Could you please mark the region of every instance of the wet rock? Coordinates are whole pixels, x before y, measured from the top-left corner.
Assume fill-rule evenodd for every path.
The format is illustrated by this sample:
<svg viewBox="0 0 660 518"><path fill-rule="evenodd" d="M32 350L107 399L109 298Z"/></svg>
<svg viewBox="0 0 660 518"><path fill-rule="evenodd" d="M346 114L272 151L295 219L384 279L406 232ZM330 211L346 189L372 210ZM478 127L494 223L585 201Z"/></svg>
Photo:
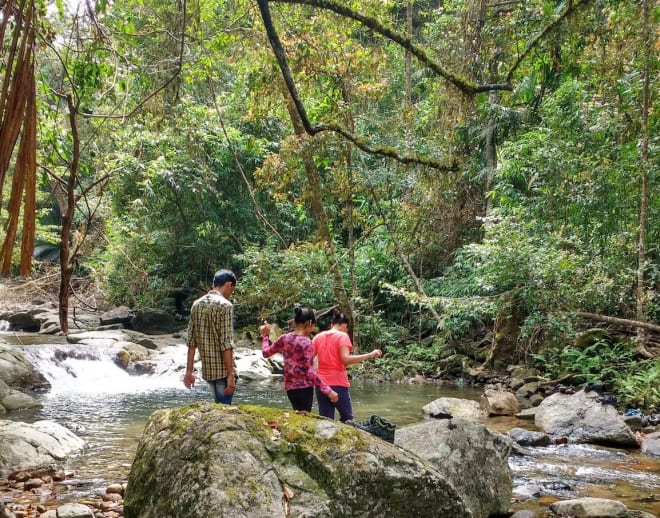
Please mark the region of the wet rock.
<svg viewBox="0 0 660 518"><path fill-rule="evenodd" d="M550 505L550 510L560 517L581 518L629 518L628 508L623 504L617 501L598 498L582 498L571 500L559 501Z"/></svg>
<svg viewBox="0 0 660 518"><path fill-rule="evenodd" d="M18 348L8 345L0 343L0 381L4 382L8 387L16 389L23 389L39 391L50 388L50 385L46 378L33 367L24 355Z"/></svg>
<svg viewBox="0 0 660 518"><path fill-rule="evenodd" d="M433 418L444 419L452 418L477 419L487 417L477 401L447 397L443 397L435 400L423 407L423 412Z"/></svg>
<svg viewBox="0 0 660 518"><path fill-rule="evenodd" d="M268 360L264 358L260 351L256 351L252 349L238 348L234 350L234 356L237 370L242 380L264 380L272 378L273 372L272 364Z"/></svg>
<svg viewBox="0 0 660 518"><path fill-rule="evenodd" d="M495 390L489 389L484 392L481 397L480 406L488 416L504 416L508 415L512 416L520 411L519 403L514 394L510 392L501 390Z"/></svg>
<svg viewBox="0 0 660 518"><path fill-rule="evenodd" d="M508 368L511 378L520 378L524 380L537 377L539 372L534 368L517 365L513 365Z"/></svg>
<svg viewBox="0 0 660 518"><path fill-rule="evenodd" d="M588 392L580 391L574 394L566 394L556 393L543 400L536 410L535 425L542 430L550 435L567 438L568 442L577 443L595 443L628 447L639 447L633 433L625 423L622 417L612 405L603 405L596 400L599 395L595 392Z"/></svg>
<svg viewBox="0 0 660 518"><path fill-rule="evenodd" d="M106 493L109 494L116 494L123 495L124 493L124 485L117 483L116 484L112 484L106 488Z"/></svg>
<svg viewBox="0 0 660 518"><path fill-rule="evenodd" d="M536 393L529 398L529 402L531 406L532 407L538 407L544 399L545 399L543 395Z"/></svg>
<svg viewBox="0 0 660 518"><path fill-rule="evenodd" d="M536 408L528 408L522 410L514 416L522 420L534 420L535 418L536 412Z"/></svg>
<svg viewBox="0 0 660 518"><path fill-rule="evenodd" d="M506 435L517 443L523 446L527 446L538 447L550 445L551 441L549 436L542 432L531 431L519 428L514 428L508 431Z"/></svg>
<svg viewBox="0 0 660 518"><path fill-rule="evenodd" d="M171 313L159 309L149 308L137 310L131 321L131 328L139 332L149 335L173 333L175 331L185 327L185 324L175 319Z"/></svg>
<svg viewBox="0 0 660 518"><path fill-rule="evenodd" d="M657 432L647 435L642 438L641 451L646 454L656 457L660 457L660 432Z"/></svg>
<svg viewBox="0 0 660 518"><path fill-rule="evenodd" d="M42 406L36 399L28 395L13 389L10 389L9 393L0 397L0 406L4 408L8 412L9 412L21 409L38 408Z"/></svg>
<svg viewBox="0 0 660 518"><path fill-rule="evenodd" d="M31 424L9 421L0 421L0 470L10 471L17 468L29 466L33 467L50 465L54 462L65 460L69 455L83 450L86 446L85 441L75 435L63 426L51 421L38 421Z"/></svg>
<svg viewBox="0 0 660 518"><path fill-rule="evenodd" d="M94 518L94 513L92 509L86 505L82 504L74 503L69 503L61 506L57 509L57 518Z"/></svg>
<svg viewBox="0 0 660 518"><path fill-rule="evenodd" d="M395 436L395 444L414 453L433 464L454 486L463 496L474 518L482 518L504 514L509 509L512 487L512 477L508 462L510 451L510 442L505 436L491 432L482 424L460 419L434 420L398 429Z"/></svg>
<svg viewBox="0 0 660 518"><path fill-rule="evenodd" d="M430 464L408 452L355 428L315 416L276 409L251 406L233 406L199 403L193 405L155 412L150 418L139 444L130 474L124 502L124 517L156 518L192 516L199 518L216 518L222 516L284 517L289 516L433 516L437 518L467 518L470 514L463 499L450 482Z"/></svg>
<svg viewBox="0 0 660 518"><path fill-rule="evenodd" d="M529 500L538 499L541 495L541 489L538 485L534 484L523 484L513 488L512 493L517 499L522 501Z"/></svg>
<svg viewBox="0 0 660 518"><path fill-rule="evenodd" d="M100 318L100 325L105 326L116 324L121 324L127 327L130 326L131 319L134 317L134 312L129 308L125 306L119 306L103 313Z"/></svg>
<svg viewBox="0 0 660 518"><path fill-rule="evenodd" d="M536 518L536 514L534 512L527 510L519 510L514 513L510 518Z"/></svg>
<svg viewBox="0 0 660 518"><path fill-rule="evenodd" d="M627 426L634 432L641 431L644 426L644 420L642 415L625 416L624 414L623 419Z"/></svg>

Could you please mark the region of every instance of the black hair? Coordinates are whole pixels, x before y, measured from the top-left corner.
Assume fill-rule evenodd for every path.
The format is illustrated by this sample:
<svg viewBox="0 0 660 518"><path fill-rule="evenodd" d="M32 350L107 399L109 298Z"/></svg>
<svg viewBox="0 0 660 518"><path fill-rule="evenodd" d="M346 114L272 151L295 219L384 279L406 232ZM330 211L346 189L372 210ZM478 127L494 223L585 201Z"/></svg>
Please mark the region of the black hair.
<svg viewBox="0 0 660 518"><path fill-rule="evenodd" d="M235 275L232 271L225 269L221 269L216 272L213 279L213 287L222 286L227 282L231 282L232 286L236 286L237 280Z"/></svg>
<svg viewBox="0 0 660 518"><path fill-rule="evenodd" d="M310 320L314 325L316 322L316 318L313 310L310 309L310 308L297 306L294 309L295 318L294 316L294 322L298 324L302 324Z"/></svg>
<svg viewBox="0 0 660 518"><path fill-rule="evenodd" d="M348 317L337 309L333 310L333 314L331 322L332 325L339 324L348 324L350 323Z"/></svg>

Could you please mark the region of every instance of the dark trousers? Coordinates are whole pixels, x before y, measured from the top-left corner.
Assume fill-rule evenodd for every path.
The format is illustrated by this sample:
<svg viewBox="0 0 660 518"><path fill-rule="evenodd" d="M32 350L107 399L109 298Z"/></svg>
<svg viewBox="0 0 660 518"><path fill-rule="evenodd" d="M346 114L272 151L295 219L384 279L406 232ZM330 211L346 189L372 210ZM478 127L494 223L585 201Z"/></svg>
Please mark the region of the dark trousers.
<svg viewBox="0 0 660 518"><path fill-rule="evenodd" d="M308 388L286 390L287 396L292 405L293 409L297 411L304 411L311 412L313 403L313 394L314 392L313 387L306 387Z"/></svg>
<svg viewBox="0 0 660 518"><path fill-rule="evenodd" d="M339 396L337 403L332 403L328 397L321 393L318 387L316 390L317 400L319 408L319 415L335 420L335 408L339 413L340 421L343 422L353 419L353 411L349 388L338 386L330 386Z"/></svg>

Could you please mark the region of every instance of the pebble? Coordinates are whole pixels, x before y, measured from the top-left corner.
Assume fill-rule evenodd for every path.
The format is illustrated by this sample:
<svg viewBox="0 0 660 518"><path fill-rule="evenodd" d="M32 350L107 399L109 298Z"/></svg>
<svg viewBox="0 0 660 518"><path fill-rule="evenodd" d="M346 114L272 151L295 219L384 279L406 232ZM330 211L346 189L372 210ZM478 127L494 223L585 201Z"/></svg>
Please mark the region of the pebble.
<svg viewBox="0 0 660 518"><path fill-rule="evenodd" d="M55 467L50 470L22 470L12 473L5 479L0 479L0 502L4 502L5 509L17 518L59 518L63 513L67 516L105 518L123 518L123 497L126 486L125 482L111 484L106 488L105 493L96 498L86 498L80 503L67 503L60 501L62 494L68 490L58 491L60 483L74 478L75 472L64 472L60 467Z"/></svg>

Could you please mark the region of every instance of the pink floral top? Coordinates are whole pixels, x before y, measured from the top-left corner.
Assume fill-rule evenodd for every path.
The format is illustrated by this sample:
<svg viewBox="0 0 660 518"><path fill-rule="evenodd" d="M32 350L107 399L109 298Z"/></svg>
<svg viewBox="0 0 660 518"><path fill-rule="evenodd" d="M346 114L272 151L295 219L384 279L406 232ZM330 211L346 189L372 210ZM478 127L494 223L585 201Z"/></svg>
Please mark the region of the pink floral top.
<svg viewBox="0 0 660 518"><path fill-rule="evenodd" d="M328 395L332 390L316 372L313 368L314 352L311 341L308 337L291 332L280 336L271 346L268 336L262 336L262 355L267 358L279 352L284 356L284 386L285 390L301 389L315 386L319 388L323 394Z"/></svg>

